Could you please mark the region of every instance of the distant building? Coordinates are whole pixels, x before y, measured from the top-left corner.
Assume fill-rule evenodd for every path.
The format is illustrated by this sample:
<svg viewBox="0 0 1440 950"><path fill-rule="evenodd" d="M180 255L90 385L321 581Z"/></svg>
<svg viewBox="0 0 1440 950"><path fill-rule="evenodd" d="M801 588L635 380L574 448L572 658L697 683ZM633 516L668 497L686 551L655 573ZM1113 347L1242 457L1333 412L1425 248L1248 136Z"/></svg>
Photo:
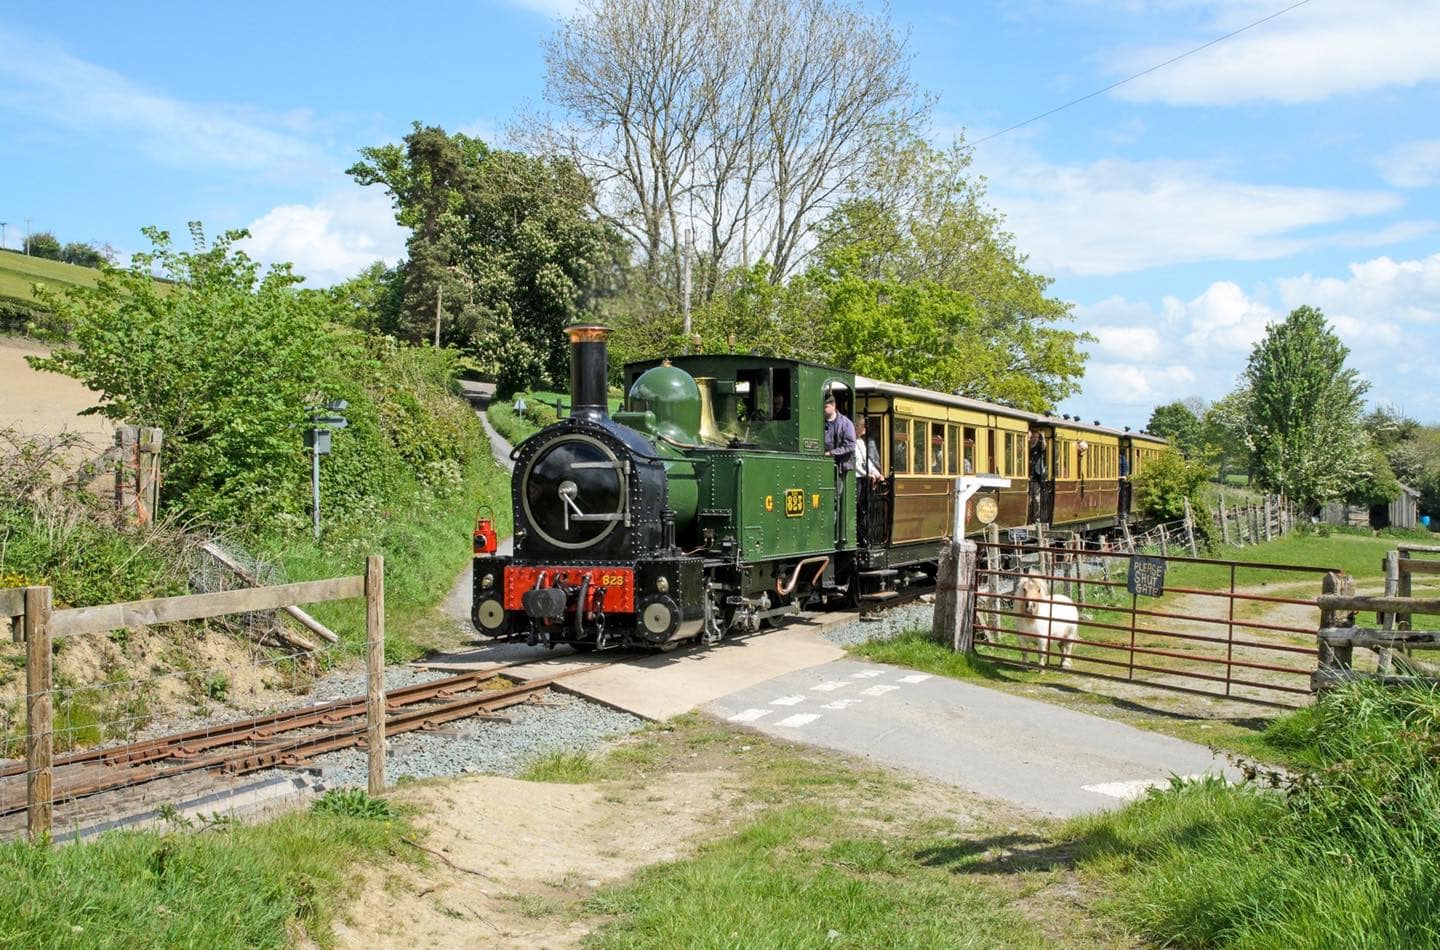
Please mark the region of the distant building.
<svg viewBox="0 0 1440 950"><path fill-rule="evenodd" d="M1370 528L1376 530L1389 527L1404 528L1415 528L1418 523L1418 505L1421 492L1400 482L1400 495L1386 505L1362 506L1333 502L1324 506L1321 512L1322 523Z"/></svg>

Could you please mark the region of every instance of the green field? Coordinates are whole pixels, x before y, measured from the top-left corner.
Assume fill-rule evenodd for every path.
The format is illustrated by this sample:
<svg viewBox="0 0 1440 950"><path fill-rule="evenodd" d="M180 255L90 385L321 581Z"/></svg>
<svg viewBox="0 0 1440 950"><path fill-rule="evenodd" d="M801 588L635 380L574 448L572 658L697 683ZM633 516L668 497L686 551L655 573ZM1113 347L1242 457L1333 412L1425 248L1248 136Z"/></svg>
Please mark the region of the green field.
<svg viewBox="0 0 1440 950"><path fill-rule="evenodd" d="M10 252L0 252L0 295L29 299L33 297L33 286L38 283L57 290L72 286L94 286L100 274L98 270Z"/></svg>

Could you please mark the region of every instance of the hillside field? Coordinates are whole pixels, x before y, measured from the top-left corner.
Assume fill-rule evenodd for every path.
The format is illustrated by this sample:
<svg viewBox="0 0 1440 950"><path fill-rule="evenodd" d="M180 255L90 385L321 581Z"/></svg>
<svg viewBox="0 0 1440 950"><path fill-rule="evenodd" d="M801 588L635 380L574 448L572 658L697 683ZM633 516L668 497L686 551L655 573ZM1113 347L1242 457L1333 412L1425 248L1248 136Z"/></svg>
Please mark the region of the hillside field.
<svg viewBox="0 0 1440 950"><path fill-rule="evenodd" d="M6 251L0 253L0 294L25 299L33 298L32 288L34 284L40 283L59 289L68 286L94 286L99 275L98 270Z"/></svg>

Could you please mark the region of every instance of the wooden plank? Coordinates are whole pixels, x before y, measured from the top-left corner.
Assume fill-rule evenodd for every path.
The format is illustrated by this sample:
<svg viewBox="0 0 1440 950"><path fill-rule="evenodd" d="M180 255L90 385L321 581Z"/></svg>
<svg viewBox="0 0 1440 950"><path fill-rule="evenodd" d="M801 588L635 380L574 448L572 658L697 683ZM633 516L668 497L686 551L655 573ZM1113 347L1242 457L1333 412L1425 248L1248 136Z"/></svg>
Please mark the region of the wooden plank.
<svg viewBox="0 0 1440 950"><path fill-rule="evenodd" d="M1399 569L1402 575L1407 573L1412 574L1440 575L1440 560L1425 560L1401 558L1398 563Z"/></svg>
<svg viewBox="0 0 1440 950"><path fill-rule="evenodd" d="M25 599L24 588L5 588L0 590L0 617L18 617L25 612Z"/></svg>
<svg viewBox="0 0 1440 950"><path fill-rule="evenodd" d="M286 613L302 625L327 641L333 643L338 642L339 638L335 633L306 612L295 606L287 606L282 608ZM250 573L237 561L221 548L212 542L206 542L201 548L249 584L255 585L259 582L256 577ZM299 645L303 645L305 641L300 641Z"/></svg>
<svg viewBox="0 0 1440 950"><path fill-rule="evenodd" d="M384 586L383 557L370 555L367 559L364 581L364 591L366 599L367 649L367 722L368 790L373 796L383 793L385 785L385 744L384 629Z"/></svg>
<svg viewBox="0 0 1440 950"><path fill-rule="evenodd" d="M1318 633L1321 640L1330 643L1347 643L1356 646L1379 650L1398 646L1427 647L1440 648L1440 632L1408 631L1353 627L1332 627L1320 629Z"/></svg>
<svg viewBox="0 0 1440 950"><path fill-rule="evenodd" d="M172 622L200 619L228 614L273 609L299 604L343 599L364 596L364 577L359 575L265 587L154 599L57 611L52 615L50 628L53 637L57 638Z"/></svg>
<svg viewBox="0 0 1440 950"><path fill-rule="evenodd" d="M1427 553L1440 553L1440 546L1408 544L1402 544L1397 546L1402 555L1412 552Z"/></svg>
<svg viewBox="0 0 1440 950"><path fill-rule="evenodd" d="M1315 603L1323 611L1355 611L1385 613L1420 614L1440 614L1440 599L1432 598L1420 598L1390 597L1378 595L1368 595L1358 596L1338 593L1320 595Z"/></svg>
<svg viewBox="0 0 1440 950"><path fill-rule="evenodd" d="M53 823L53 742L52 653L48 624L51 617L51 589L47 587L29 587L25 589L25 637L27 645L26 680L27 731L26 750L27 822L31 842L49 840Z"/></svg>

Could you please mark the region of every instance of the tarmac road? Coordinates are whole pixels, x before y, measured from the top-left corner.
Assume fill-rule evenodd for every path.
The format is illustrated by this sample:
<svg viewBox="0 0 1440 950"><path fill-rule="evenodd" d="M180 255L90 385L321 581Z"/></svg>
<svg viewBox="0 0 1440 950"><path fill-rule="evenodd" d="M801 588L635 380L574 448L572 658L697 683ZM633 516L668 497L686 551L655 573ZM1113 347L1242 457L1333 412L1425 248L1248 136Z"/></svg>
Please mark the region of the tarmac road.
<svg viewBox="0 0 1440 950"><path fill-rule="evenodd" d="M708 703L703 710L721 719L768 735L857 755L1055 816L1070 816L1118 806L1176 775L1195 776L1212 771L1236 778L1238 773L1205 747L1091 715L969 683L895 667L845 659L791 672Z"/></svg>

